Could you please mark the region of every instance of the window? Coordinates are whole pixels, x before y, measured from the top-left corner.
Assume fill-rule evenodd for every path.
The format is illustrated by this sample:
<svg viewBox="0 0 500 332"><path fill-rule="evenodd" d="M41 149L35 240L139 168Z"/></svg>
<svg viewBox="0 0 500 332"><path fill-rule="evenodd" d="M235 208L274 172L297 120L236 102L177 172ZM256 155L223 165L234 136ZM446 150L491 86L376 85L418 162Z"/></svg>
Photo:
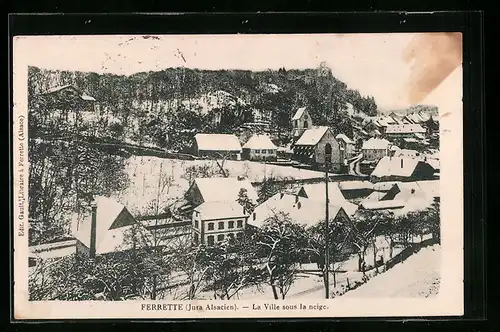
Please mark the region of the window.
<svg viewBox="0 0 500 332"><path fill-rule="evenodd" d="M233 233L229 233L228 236L229 239L232 240L234 239L234 234Z"/></svg>
<svg viewBox="0 0 500 332"><path fill-rule="evenodd" d="M223 241L224 239L224 234L219 234L217 237L217 241Z"/></svg>
<svg viewBox="0 0 500 332"><path fill-rule="evenodd" d="M260 152L261 151L257 149L256 148L255 153L259 154Z"/></svg>
<svg viewBox="0 0 500 332"><path fill-rule="evenodd" d="M243 221L242 220L238 220L237 223L237 227L239 228L243 227Z"/></svg>
<svg viewBox="0 0 500 332"><path fill-rule="evenodd" d="M295 120L294 122L294 126L297 127L298 127L298 120Z"/></svg>
<svg viewBox="0 0 500 332"><path fill-rule="evenodd" d="M197 230L199 227L199 221L197 220L195 220L194 226Z"/></svg>
<svg viewBox="0 0 500 332"><path fill-rule="evenodd" d="M308 121L304 121L304 128L307 128L308 126Z"/></svg>
<svg viewBox="0 0 500 332"><path fill-rule="evenodd" d="M213 245L214 243L214 236L212 235L208 236L207 239L208 245Z"/></svg>
<svg viewBox="0 0 500 332"><path fill-rule="evenodd" d="M256 218L256 214L254 211L253 215L253 219L255 222Z"/></svg>
<svg viewBox="0 0 500 332"><path fill-rule="evenodd" d="M233 229L234 227L234 221L229 221L228 223L228 227L229 229Z"/></svg>
<svg viewBox="0 0 500 332"><path fill-rule="evenodd" d="M269 154L273 154L274 150L271 149L269 150L268 151Z"/></svg>
<svg viewBox="0 0 500 332"><path fill-rule="evenodd" d="M236 238L238 239L242 239L243 238L243 234L244 233L240 232L236 234Z"/></svg>
<svg viewBox="0 0 500 332"><path fill-rule="evenodd" d="M199 240L199 236L198 233L195 233L194 236L194 240L195 244L198 244Z"/></svg>
<svg viewBox="0 0 500 332"><path fill-rule="evenodd" d="M264 148L262 151L262 154L266 154L267 152L266 148L265 150Z"/></svg>
<svg viewBox="0 0 500 332"><path fill-rule="evenodd" d="M220 230L224 229L224 222L218 222L218 229Z"/></svg>
<svg viewBox="0 0 500 332"><path fill-rule="evenodd" d="M214 223L208 223L208 230L214 230Z"/></svg>

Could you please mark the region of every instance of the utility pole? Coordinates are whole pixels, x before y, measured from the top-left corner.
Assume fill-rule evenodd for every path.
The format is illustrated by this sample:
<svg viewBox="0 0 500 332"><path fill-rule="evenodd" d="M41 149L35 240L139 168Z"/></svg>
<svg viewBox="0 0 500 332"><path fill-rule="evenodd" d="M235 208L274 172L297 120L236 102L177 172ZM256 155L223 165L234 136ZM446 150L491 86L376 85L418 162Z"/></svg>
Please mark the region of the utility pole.
<svg viewBox="0 0 500 332"><path fill-rule="evenodd" d="M331 160L332 148L330 144L325 145L325 273L325 293L326 299L329 299L329 267L330 263L329 250L329 202L328 189L329 177L328 173L329 167Z"/></svg>

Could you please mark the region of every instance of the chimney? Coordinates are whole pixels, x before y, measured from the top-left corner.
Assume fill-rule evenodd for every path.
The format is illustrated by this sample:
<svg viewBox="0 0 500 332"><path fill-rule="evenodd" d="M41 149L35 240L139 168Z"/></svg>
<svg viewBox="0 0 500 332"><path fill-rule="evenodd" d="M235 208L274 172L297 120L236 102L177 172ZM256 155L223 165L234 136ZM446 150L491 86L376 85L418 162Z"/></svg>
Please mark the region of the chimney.
<svg viewBox="0 0 500 332"><path fill-rule="evenodd" d="M295 203L298 203L299 201L299 195L297 195L299 194L295 195Z"/></svg>
<svg viewBox="0 0 500 332"><path fill-rule="evenodd" d="M298 202L297 205L297 209L300 209L301 207L301 202Z"/></svg>
<svg viewBox="0 0 500 332"><path fill-rule="evenodd" d="M90 241L89 254L89 258L94 259L96 255L96 224L97 204L95 200L91 203L92 214L91 212L91 222Z"/></svg>
<svg viewBox="0 0 500 332"><path fill-rule="evenodd" d="M282 191L280 194L280 198L281 200L284 196L284 194Z"/></svg>
<svg viewBox="0 0 500 332"><path fill-rule="evenodd" d="M404 161L402 157L401 159L401 168L403 168L403 161Z"/></svg>

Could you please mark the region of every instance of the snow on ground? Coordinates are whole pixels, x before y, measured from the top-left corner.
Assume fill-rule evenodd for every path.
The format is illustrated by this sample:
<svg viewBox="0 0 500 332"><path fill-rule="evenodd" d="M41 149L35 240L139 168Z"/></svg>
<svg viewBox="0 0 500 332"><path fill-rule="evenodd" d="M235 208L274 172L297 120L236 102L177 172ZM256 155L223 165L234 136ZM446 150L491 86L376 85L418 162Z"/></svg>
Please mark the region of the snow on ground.
<svg viewBox="0 0 500 332"><path fill-rule="evenodd" d="M129 187L119 194L115 195L115 198L127 207L133 214L143 210L152 201L158 198L158 187L160 176L160 166L161 170L162 178L170 177L174 180L171 185L166 187L159 193L162 200L181 198L189 186L188 179L184 178L186 170L189 166L198 166L209 165L217 172L219 168L216 161L212 160L187 160L167 159L155 157L133 156L127 160L127 164L125 170L129 177L130 182ZM251 182L257 182L261 181L266 177L274 176L277 177L291 177L298 179L323 178L323 173L315 171L294 168L289 166L270 165L262 163L247 161L238 161L226 160L223 167L228 170L231 177L244 176L248 178Z"/></svg>
<svg viewBox="0 0 500 332"><path fill-rule="evenodd" d="M426 297L435 296L439 292L441 255L440 245L435 245L421 249L418 253L411 256L405 261L395 266L391 269L381 274L374 277L364 285L354 290L348 292L342 297Z"/></svg>

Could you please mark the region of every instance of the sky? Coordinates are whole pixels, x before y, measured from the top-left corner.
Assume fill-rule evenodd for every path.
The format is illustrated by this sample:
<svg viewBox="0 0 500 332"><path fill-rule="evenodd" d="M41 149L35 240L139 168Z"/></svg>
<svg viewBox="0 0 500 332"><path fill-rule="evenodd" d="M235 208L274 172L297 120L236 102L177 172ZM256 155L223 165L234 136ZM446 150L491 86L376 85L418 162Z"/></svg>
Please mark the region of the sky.
<svg viewBox="0 0 500 332"><path fill-rule="evenodd" d="M347 84L349 88L359 90L362 95L373 95L380 109L401 108L420 103L453 71L461 65L461 35L438 33L430 34L386 33L379 34L243 35L192 35L122 36L36 36L16 37L14 44L14 63L18 60L25 64L47 69L74 70L128 75L144 71L157 71L172 67L182 67L205 69L237 69L260 70L284 68L291 69L317 68L323 61L331 68L334 76Z"/></svg>

